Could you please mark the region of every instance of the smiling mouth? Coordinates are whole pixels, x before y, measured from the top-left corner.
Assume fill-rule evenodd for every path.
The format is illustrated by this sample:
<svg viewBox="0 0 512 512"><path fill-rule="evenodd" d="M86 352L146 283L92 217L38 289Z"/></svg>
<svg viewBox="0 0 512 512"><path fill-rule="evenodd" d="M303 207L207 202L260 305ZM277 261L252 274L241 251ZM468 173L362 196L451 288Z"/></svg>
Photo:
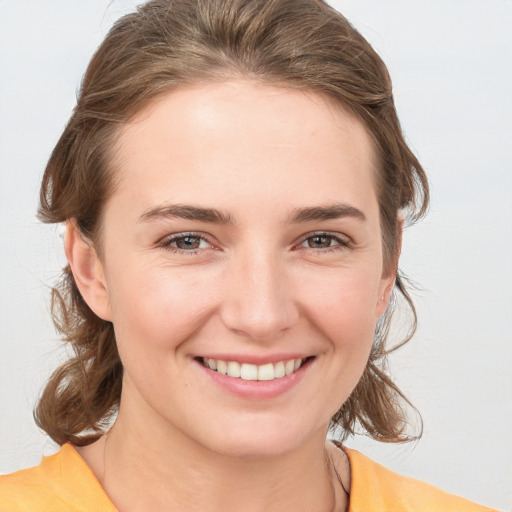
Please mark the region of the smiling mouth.
<svg viewBox="0 0 512 512"><path fill-rule="evenodd" d="M290 375L296 372L305 364L310 361L314 357L309 357L301 359L293 359L258 365L233 361L226 361L202 357L198 359L205 367L224 375L234 378L251 381L269 381L282 378Z"/></svg>

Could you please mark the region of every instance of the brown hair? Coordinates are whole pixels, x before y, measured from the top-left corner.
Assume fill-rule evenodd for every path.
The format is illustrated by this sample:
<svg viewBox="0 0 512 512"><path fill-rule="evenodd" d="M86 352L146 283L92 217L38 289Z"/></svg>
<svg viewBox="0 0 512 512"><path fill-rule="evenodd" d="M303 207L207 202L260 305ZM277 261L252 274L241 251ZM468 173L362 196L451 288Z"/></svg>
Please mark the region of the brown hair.
<svg viewBox="0 0 512 512"><path fill-rule="evenodd" d="M114 174L109 165L110 152L120 127L151 100L177 86L238 78L247 78L275 85L306 90L325 96L352 112L364 123L374 140L379 159L378 190L383 241L384 267L388 273L396 273L401 230L399 212L406 209L412 222L424 214L428 203L428 184L420 164L405 143L394 106L390 79L385 65L369 44L344 17L321 0L152 0L116 22L91 60L83 80L76 107L48 162L41 189L39 216L42 221L56 223L74 219L83 234L98 246L102 206L115 188ZM82 299L68 266L52 295L52 310L55 324L75 355L54 373L45 388L35 412L36 422L59 444L69 441L82 446L101 434L119 405L123 369L118 353L112 324L97 317ZM332 420L332 425L340 425L347 436L361 426L368 435L379 440L394 442L408 440L403 403L409 403L386 372L387 340L393 305L378 322L370 358L359 384ZM414 307L398 273L395 288L408 302L415 317Z"/></svg>

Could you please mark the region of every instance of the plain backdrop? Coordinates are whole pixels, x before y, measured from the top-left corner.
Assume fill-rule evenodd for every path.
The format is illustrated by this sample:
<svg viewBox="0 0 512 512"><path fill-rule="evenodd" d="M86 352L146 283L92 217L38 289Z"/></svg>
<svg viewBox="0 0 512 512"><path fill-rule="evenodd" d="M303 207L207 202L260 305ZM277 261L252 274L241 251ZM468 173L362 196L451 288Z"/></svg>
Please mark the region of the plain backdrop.
<svg viewBox="0 0 512 512"><path fill-rule="evenodd" d="M415 294L419 316L419 329L413 340L391 358L391 369L398 383L424 416L424 438L411 445L382 445L360 437L347 442L390 468L430 482L446 490L503 510L512 511L512 103L512 1L506 0L334 0L330 3L344 13L375 47L389 67L394 83L397 107L407 138L431 178L432 204L428 218L405 232L402 267L421 287ZM44 381L54 366L65 357L48 315L49 289L63 265L61 229L41 225L35 220L39 183L46 161L74 105L76 91L90 56L117 17L133 8L136 1L0 0L0 473L37 464L42 456L57 449L33 424L32 411Z"/></svg>

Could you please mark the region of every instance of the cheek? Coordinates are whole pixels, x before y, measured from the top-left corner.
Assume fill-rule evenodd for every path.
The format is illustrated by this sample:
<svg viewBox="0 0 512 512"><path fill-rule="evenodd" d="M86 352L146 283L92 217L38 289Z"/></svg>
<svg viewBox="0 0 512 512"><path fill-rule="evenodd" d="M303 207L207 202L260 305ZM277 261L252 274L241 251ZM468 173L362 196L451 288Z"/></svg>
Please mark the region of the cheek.
<svg viewBox="0 0 512 512"><path fill-rule="evenodd" d="M314 398L323 411L327 411L326 418L331 418L348 398L361 378L367 363L373 342L376 322L375 311L375 287L373 279L365 280L360 273L337 272L324 281L317 279L316 284L324 286L310 286L303 288L309 290L307 304L304 301L304 310L313 329L312 335L320 336L325 348L324 357L319 361L322 376L317 388L329 391Z"/></svg>
<svg viewBox="0 0 512 512"><path fill-rule="evenodd" d="M330 272L318 273L314 276L305 274L301 285L303 301L307 302L309 311L317 320L316 324L335 331L342 330L346 333L344 337L359 339L367 337L368 332L373 332L375 326L379 286L380 280L377 273L363 269L334 269Z"/></svg>
<svg viewBox="0 0 512 512"><path fill-rule="evenodd" d="M363 272L340 272L334 273L324 281L316 280L316 287L311 283L303 288L307 292L307 314L316 331L320 332L329 345L331 362L329 377L337 382L343 383L345 400L357 383L366 365L374 338L376 322L376 307L378 291L376 275Z"/></svg>
<svg viewBox="0 0 512 512"><path fill-rule="evenodd" d="M131 350L137 348L149 354L178 348L181 342L193 334L207 319L210 314L215 302L211 286L205 287L207 277L198 272L154 267L155 268L140 269L128 274L112 273L111 301L113 320L120 352L129 344Z"/></svg>

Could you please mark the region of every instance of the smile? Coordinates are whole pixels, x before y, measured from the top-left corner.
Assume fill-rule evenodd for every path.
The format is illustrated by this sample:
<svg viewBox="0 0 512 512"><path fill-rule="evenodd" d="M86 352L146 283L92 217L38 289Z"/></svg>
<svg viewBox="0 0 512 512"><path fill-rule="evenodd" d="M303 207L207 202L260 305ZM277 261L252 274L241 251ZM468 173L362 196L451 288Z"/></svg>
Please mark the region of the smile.
<svg viewBox="0 0 512 512"><path fill-rule="evenodd" d="M260 365L245 363L241 363L234 361L227 361L208 358L201 358L201 362L205 367L224 375L234 378L251 381L269 381L281 378L290 375L298 370L309 358L303 359L293 359Z"/></svg>

